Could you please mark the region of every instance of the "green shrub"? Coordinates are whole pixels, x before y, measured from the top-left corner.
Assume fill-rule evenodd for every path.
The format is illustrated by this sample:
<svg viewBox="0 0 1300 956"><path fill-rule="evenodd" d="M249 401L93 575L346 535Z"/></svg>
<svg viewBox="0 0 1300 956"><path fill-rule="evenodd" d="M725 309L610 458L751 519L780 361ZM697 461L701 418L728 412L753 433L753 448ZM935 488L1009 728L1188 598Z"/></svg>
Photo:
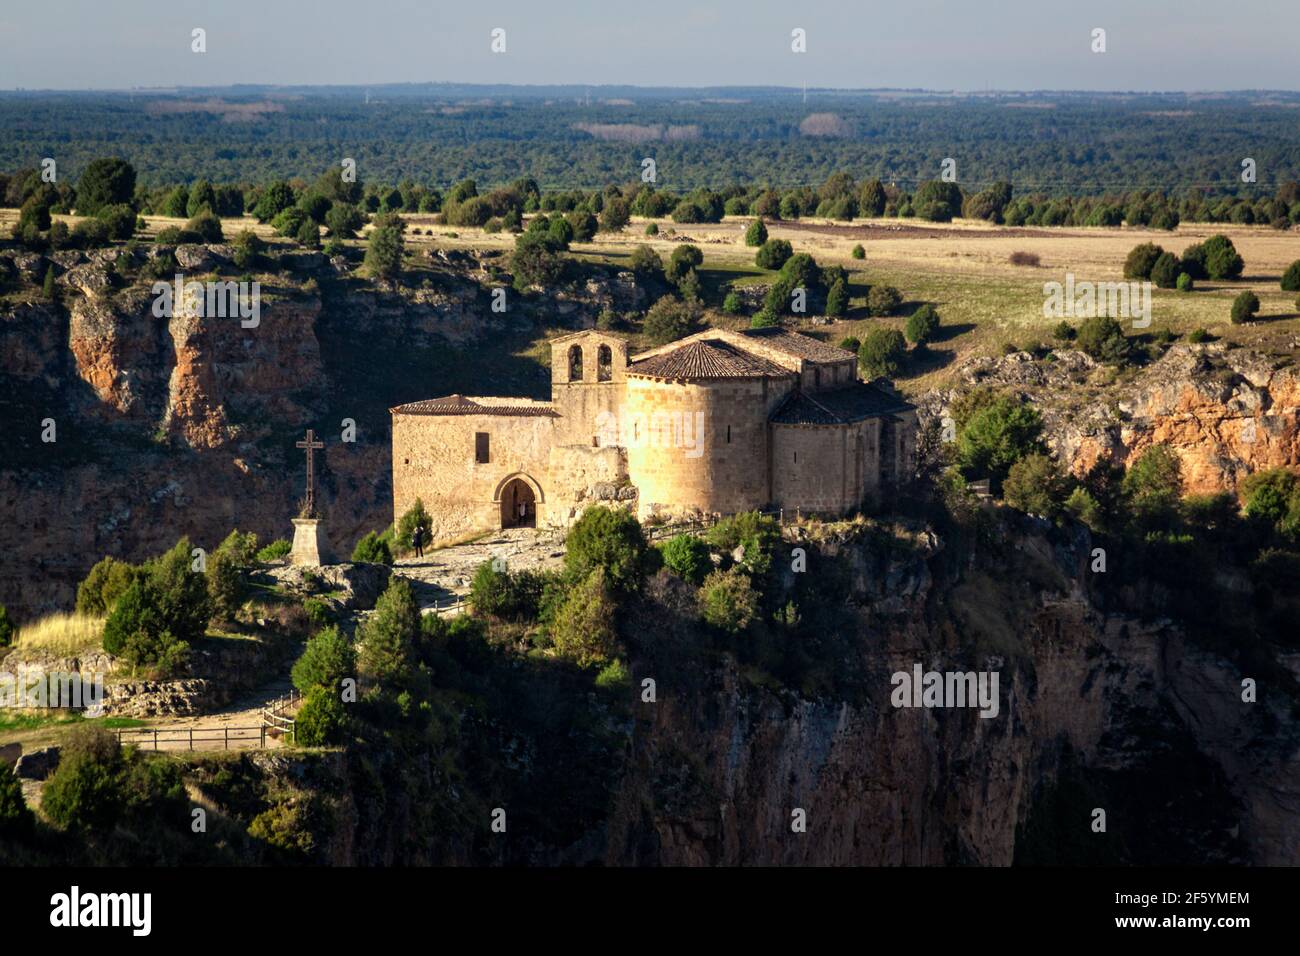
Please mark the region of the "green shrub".
<svg viewBox="0 0 1300 956"><path fill-rule="evenodd" d="M1194 281L1191 275L1185 271L1179 273L1176 283L1176 287L1179 292L1191 292L1194 288Z"/></svg>
<svg viewBox="0 0 1300 956"><path fill-rule="evenodd" d="M1126 360L1130 353L1130 345L1119 324L1112 316L1098 315L1087 318L1079 325L1077 333L1077 344L1080 349L1096 360L1109 363L1120 363Z"/></svg>
<svg viewBox="0 0 1300 956"><path fill-rule="evenodd" d="M1200 244L1203 255L1204 268L1208 278L1216 280L1234 279L1240 276L1244 268L1244 262L1230 239L1222 235L1214 235Z"/></svg>
<svg viewBox="0 0 1300 956"><path fill-rule="evenodd" d="M1123 478L1122 489L1135 516L1147 522L1168 521L1176 512L1181 498L1183 485L1180 458L1165 445L1153 445L1144 451L1128 468Z"/></svg>
<svg viewBox="0 0 1300 956"><path fill-rule="evenodd" d="M95 564L78 588L76 599L76 610L79 614L96 617L105 616L111 611L117 600L135 579L139 572L134 566L111 557L105 557Z"/></svg>
<svg viewBox="0 0 1300 956"><path fill-rule="evenodd" d="M625 689L631 685L631 673L625 664L620 660L616 658L600 670L595 680L595 685L599 688L610 690Z"/></svg>
<svg viewBox="0 0 1300 956"><path fill-rule="evenodd" d="M1007 476L1003 484L1003 495L1007 504L1025 513L1053 518L1060 512L1064 502L1066 485L1055 462L1044 453L1031 453L1010 466Z"/></svg>
<svg viewBox="0 0 1300 956"><path fill-rule="evenodd" d="M906 352L906 345L902 333L894 329L872 328L867 333L859 350L859 365L864 375L869 378L886 377L893 377L900 371Z"/></svg>
<svg viewBox="0 0 1300 956"><path fill-rule="evenodd" d="M744 550L739 563L753 575L765 575L770 568L775 549L781 540L780 526L775 519L755 511L751 511L725 517L706 532L705 539L712 546L728 554L734 553L738 547Z"/></svg>
<svg viewBox="0 0 1300 956"><path fill-rule="evenodd" d="M1064 503L1065 510L1077 520L1088 526L1091 530L1099 532L1105 530L1105 525L1101 506L1087 489L1081 486L1075 488L1069 495Z"/></svg>
<svg viewBox="0 0 1300 956"><path fill-rule="evenodd" d="M843 279L837 279L830 287L827 296L825 315L833 317L842 317L848 309L849 299L847 284Z"/></svg>
<svg viewBox="0 0 1300 956"><path fill-rule="evenodd" d="M740 315L743 311L743 303L741 297L734 291L730 291L725 297L723 303L723 311L731 315Z"/></svg>
<svg viewBox="0 0 1300 956"><path fill-rule="evenodd" d="M657 223L651 222L645 228L645 235L650 236L655 236L659 234L659 228Z"/></svg>
<svg viewBox="0 0 1300 956"><path fill-rule="evenodd" d="M345 741L348 723L348 716L337 689L332 690L316 685L306 692L304 700L295 717L294 732L294 742L300 746L315 747L339 744Z"/></svg>
<svg viewBox="0 0 1300 956"><path fill-rule="evenodd" d="M664 565L689 583L698 586L712 566L709 550L705 543L695 536L687 534L678 534L665 542L661 547Z"/></svg>
<svg viewBox="0 0 1300 956"><path fill-rule="evenodd" d="M77 244L85 248L98 248L109 244L111 239L110 231L106 223L98 219L87 218L81 220L73 227L71 235Z"/></svg>
<svg viewBox="0 0 1300 956"><path fill-rule="evenodd" d="M907 340L916 345L921 345L929 342L940 327L940 316L931 303L924 303L909 318L905 327L905 333Z"/></svg>
<svg viewBox="0 0 1300 956"><path fill-rule="evenodd" d="M678 281L678 290L684 301L693 304L699 303L702 299L702 286L696 270L692 268Z"/></svg>
<svg viewBox="0 0 1300 956"><path fill-rule="evenodd" d="M177 666L187 651L189 643L203 636L212 610L205 576L192 569L191 546L187 538L182 538L175 546L163 555L146 562L140 573L116 601L105 625L103 644L108 653L121 655L135 665L153 665L169 670Z"/></svg>
<svg viewBox="0 0 1300 956"><path fill-rule="evenodd" d="M648 311L643 321L642 330L652 345L658 346L674 341L692 333L699 321L701 313L698 306L687 302L680 302L669 296L663 296Z"/></svg>
<svg viewBox="0 0 1300 956"><path fill-rule="evenodd" d="M103 224L111 238L121 240L130 239L135 231L137 223L137 216L135 210L128 204L116 204L100 209L94 217Z"/></svg>
<svg viewBox="0 0 1300 956"><path fill-rule="evenodd" d="M677 283L685 276L687 272L702 265L703 259L703 254L697 246L690 244L681 244L674 249L665 272L666 277L670 282Z"/></svg>
<svg viewBox="0 0 1300 956"><path fill-rule="evenodd" d="M752 247L761 247L768 239L768 232L766 227L761 218L753 220L746 230L744 237L745 245Z"/></svg>
<svg viewBox="0 0 1300 956"><path fill-rule="evenodd" d="M0 603L0 648L8 647L12 641L13 636L15 629L6 607Z"/></svg>
<svg viewBox="0 0 1300 956"><path fill-rule="evenodd" d="M394 279L401 273L405 249L404 240L404 223L398 215L388 215L377 218L374 229L369 235L369 240L364 258L364 266L372 277Z"/></svg>
<svg viewBox="0 0 1300 956"><path fill-rule="evenodd" d="M638 589L645 570L647 546L641 526L635 517L626 510L595 506L588 508L569 530L566 539L565 569L571 580L585 579L596 566L604 569L609 587L616 592L625 593Z"/></svg>
<svg viewBox="0 0 1300 956"><path fill-rule="evenodd" d="M1247 515L1264 521L1276 527L1280 532L1293 537L1300 537L1300 478L1285 468L1274 468L1252 474L1243 481L1240 490Z"/></svg>
<svg viewBox="0 0 1300 956"><path fill-rule="evenodd" d="M207 588L212 618L223 621L232 621L241 603L242 584L239 567L230 553L218 550L207 561Z"/></svg>
<svg viewBox="0 0 1300 956"><path fill-rule="evenodd" d="M317 598L307 598L301 605L309 622L316 627L323 627L329 624L334 615L329 604L324 600Z"/></svg>
<svg viewBox="0 0 1300 956"><path fill-rule="evenodd" d="M355 676L357 664L356 651L336 625L321 630L308 641L301 655L292 667L291 675L294 686L304 694L317 687L327 689L337 694L343 679Z"/></svg>
<svg viewBox="0 0 1300 956"><path fill-rule="evenodd" d="M188 221L185 227L185 231L197 234L202 242L209 243L219 243L223 241L223 232L220 220L210 211L204 210Z"/></svg>
<svg viewBox="0 0 1300 956"><path fill-rule="evenodd" d="M21 839L33 833L35 823L35 816L25 802L19 778L6 766L0 764L0 836L7 840Z"/></svg>
<svg viewBox="0 0 1300 956"><path fill-rule="evenodd" d="M590 569L571 590L556 614L550 633L556 649L562 655L573 660L580 666L602 663L614 655L617 645L617 633L615 625L615 605L605 568L596 565Z"/></svg>
<svg viewBox="0 0 1300 956"><path fill-rule="evenodd" d="M1165 254L1164 250L1158 245L1149 242L1138 245L1131 250L1126 259L1123 270L1123 274L1126 279L1151 279L1152 271L1160 257Z"/></svg>
<svg viewBox="0 0 1300 956"><path fill-rule="evenodd" d="M1041 449L1042 418L1032 406L1020 403L1010 396L994 396L971 413L964 421L958 416L957 459L968 479L989 477L993 490L999 490L1011 467L1019 460Z"/></svg>
<svg viewBox="0 0 1300 956"><path fill-rule="evenodd" d="M256 557L258 562L267 563L277 561L289 555L292 550L292 544L286 539L277 539L258 551Z"/></svg>
<svg viewBox="0 0 1300 956"><path fill-rule="evenodd" d="M516 608L516 597L510 573L497 559L484 561L477 569L471 583L469 602L476 613L499 617L509 616Z"/></svg>
<svg viewBox="0 0 1300 956"><path fill-rule="evenodd" d="M1208 329L1198 328L1188 334L1188 341L1194 344L1206 341L1209 337Z"/></svg>
<svg viewBox="0 0 1300 956"><path fill-rule="evenodd" d="M413 663L414 642L421 629L420 611L410 584L404 579L393 576L387 588L377 601L375 611L362 625L359 631L360 652L358 656L360 670L378 682L399 686L409 680Z"/></svg>
<svg viewBox="0 0 1300 956"><path fill-rule="evenodd" d="M664 275L663 263L658 253L651 247L647 245L638 245L633 251L629 259L629 268L640 278L657 278L662 279Z"/></svg>
<svg viewBox="0 0 1300 956"><path fill-rule="evenodd" d="M227 555L237 567L244 568L252 567L256 563L257 557L257 536L253 533L242 533L235 529L227 536L218 547L215 553Z"/></svg>
<svg viewBox="0 0 1300 956"><path fill-rule="evenodd" d="M852 258L859 260L865 260L865 247L861 244L856 244L851 251Z"/></svg>
<svg viewBox="0 0 1300 956"><path fill-rule="evenodd" d="M1300 291L1300 260L1297 260L1290 264L1283 274L1280 282L1280 286L1283 291L1287 291L1296 292Z"/></svg>
<svg viewBox="0 0 1300 956"><path fill-rule="evenodd" d="M843 338L838 344L838 347L847 351L857 354L861 345L860 339L852 336Z"/></svg>
<svg viewBox="0 0 1300 956"><path fill-rule="evenodd" d="M1151 269L1150 278L1157 288L1168 289L1174 288L1181 270L1179 261L1170 253L1164 251L1156 260Z"/></svg>
<svg viewBox="0 0 1300 956"><path fill-rule="evenodd" d="M755 257L755 262L758 267L770 270L780 269L793 255L793 250L791 245L788 241L780 239L768 239L758 250Z"/></svg>
<svg viewBox="0 0 1300 956"><path fill-rule="evenodd" d="M724 571L713 571L705 579L698 593L698 601L701 615L707 623L724 631L734 634L745 630L759 614L759 595L755 590L748 574L738 566Z"/></svg>
<svg viewBox="0 0 1300 956"><path fill-rule="evenodd" d="M1234 298L1231 308L1230 316L1232 324L1242 324L1253 320L1260 307L1260 302L1257 296L1252 291L1243 291Z"/></svg>
<svg viewBox="0 0 1300 956"><path fill-rule="evenodd" d="M898 290L890 286L878 284L869 288L866 301L868 314L877 317L892 314L902 302L902 297Z"/></svg>
<svg viewBox="0 0 1300 956"><path fill-rule="evenodd" d="M380 532L372 531L364 535L358 542L354 548L350 560L355 563L372 563L392 565L394 559L387 541Z"/></svg>
<svg viewBox="0 0 1300 956"><path fill-rule="evenodd" d="M125 807L125 797L122 786L125 766L120 746L113 735L101 727L82 725L72 731L62 747L59 765L48 780L42 794L41 808L44 815L62 829L83 833L98 831L105 834L117 821Z"/></svg>
<svg viewBox="0 0 1300 956"><path fill-rule="evenodd" d="M314 801L310 799L286 800L275 804L257 815L248 826L248 835L285 854L295 861L310 860L319 843L319 839L315 831L318 825Z"/></svg>

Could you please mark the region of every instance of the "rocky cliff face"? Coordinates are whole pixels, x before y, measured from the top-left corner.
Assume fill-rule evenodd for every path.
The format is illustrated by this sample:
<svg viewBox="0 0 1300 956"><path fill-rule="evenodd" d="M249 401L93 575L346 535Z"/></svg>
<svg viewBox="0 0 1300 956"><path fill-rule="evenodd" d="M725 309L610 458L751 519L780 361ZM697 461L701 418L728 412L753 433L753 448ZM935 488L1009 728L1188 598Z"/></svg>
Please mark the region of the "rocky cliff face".
<svg viewBox="0 0 1300 956"><path fill-rule="evenodd" d="M327 781L308 782L284 755L267 792L296 787L298 806L326 800L332 805L316 836L322 861L354 865L425 863L512 865L1008 865L1014 863L1300 864L1300 737L1288 693L1272 683L1255 704L1242 701L1240 669L1192 643L1169 621L1146 621L1101 609L1089 590L1086 532L1064 534L1031 525L1006 537L1000 548L945 562L939 541L913 555L884 557L870 542L850 541L810 554L813 564L827 556L851 568L843 598L850 607L835 669L854 678L843 688L806 693L732 654L677 657L674 645L708 646L668 579L659 578L634 617L631 704L593 695L586 703L541 687L539 673L526 678L548 714L531 730L519 729L525 696L504 691L500 709L463 709L453 744L399 758L380 750L349 753ZM999 672L998 715L984 719L975 709L894 707L891 677L919 665L927 669ZM488 834L489 812L498 806L508 812L509 838ZM459 774L448 764L468 754L473 771ZM655 702L642 700L644 679L655 680ZM1098 809L1106 813L1106 832L1091 829Z"/></svg>
<svg viewBox="0 0 1300 956"><path fill-rule="evenodd" d="M1300 738L1285 694L1254 704L1241 701L1241 672L1220 657L1194 647L1168 621L1147 624L1096 609L1083 579L1086 534L1066 548L1033 534L1014 545L1024 555L1058 569L1060 578L1038 591L1022 617L998 623L980 617L1019 604L1020 591L972 569L946 598L920 562L894 568L914 588L904 606L887 615L860 613L859 624L871 675L864 701L811 698L753 687L731 664L720 667L694 693L661 692L658 704L642 706L629 765L608 830L607 863L728 864L1005 865L1028 858L1033 828L1051 820L1053 847L1080 846L1072 860L1147 862L1158 831L1187 863L1242 862L1279 865L1300 863ZM972 710L893 708L889 675L918 664L938 670L997 669L1002 674L1000 714L987 720ZM1081 792L1064 820L1053 818L1043 802L1058 786ZM1003 625L1014 627L1014 638L993 655L977 649ZM1108 834L1089 830L1096 806L1108 813ZM806 811L807 831L792 832L793 811Z"/></svg>
<svg viewBox="0 0 1300 956"><path fill-rule="evenodd" d="M1100 456L1109 455L1123 463L1155 444L1165 444L1179 453L1189 494L1235 489L1238 480L1254 471L1279 466L1300 467L1300 368L1289 358L1215 344L1174 345L1158 360L1118 377L1080 352L1058 351L1055 361L1038 360L1024 352L998 358L973 358L957 371L967 384L1011 388L1033 401L1043 415L1047 440L1056 454L1076 472L1086 471ZM923 403L931 414L940 415L954 392L927 395Z"/></svg>

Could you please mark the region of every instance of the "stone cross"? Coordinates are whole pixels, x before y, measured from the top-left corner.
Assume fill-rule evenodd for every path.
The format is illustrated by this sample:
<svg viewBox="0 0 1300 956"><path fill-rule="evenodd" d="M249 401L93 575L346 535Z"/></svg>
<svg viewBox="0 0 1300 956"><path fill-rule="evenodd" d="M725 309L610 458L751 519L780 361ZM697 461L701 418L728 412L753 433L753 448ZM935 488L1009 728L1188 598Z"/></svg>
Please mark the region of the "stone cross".
<svg viewBox="0 0 1300 956"><path fill-rule="evenodd" d="M296 447L306 450L307 473L306 494L306 514L315 515L314 494L314 451L324 447L323 442L317 441L315 437L314 430L309 428L306 433L306 440L296 442Z"/></svg>

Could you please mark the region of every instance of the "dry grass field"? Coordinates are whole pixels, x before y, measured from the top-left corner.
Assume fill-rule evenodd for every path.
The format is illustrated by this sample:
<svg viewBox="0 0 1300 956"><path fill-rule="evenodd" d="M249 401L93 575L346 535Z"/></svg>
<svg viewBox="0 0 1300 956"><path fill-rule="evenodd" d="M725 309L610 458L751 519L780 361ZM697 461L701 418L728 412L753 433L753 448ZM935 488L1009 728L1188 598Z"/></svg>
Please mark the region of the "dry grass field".
<svg viewBox="0 0 1300 956"><path fill-rule="evenodd" d="M19 628L14 643L16 649L27 651L39 650L58 655L74 655L99 644L106 619L79 615L74 613L57 613L39 619Z"/></svg>

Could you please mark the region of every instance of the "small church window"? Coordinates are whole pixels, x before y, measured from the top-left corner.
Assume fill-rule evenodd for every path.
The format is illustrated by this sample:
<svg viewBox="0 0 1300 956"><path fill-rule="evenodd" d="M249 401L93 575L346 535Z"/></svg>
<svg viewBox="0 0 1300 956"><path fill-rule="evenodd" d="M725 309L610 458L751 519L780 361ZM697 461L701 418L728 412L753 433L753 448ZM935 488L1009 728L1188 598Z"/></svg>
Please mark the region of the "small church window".
<svg viewBox="0 0 1300 956"><path fill-rule="evenodd" d="M726 442L729 443L731 442L731 427L729 424L726 431Z"/></svg>
<svg viewBox="0 0 1300 956"><path fill-rule="evenodd" d="M489 451L489 433L477 432L475 435L475 459L476 463L488 463L490 458Z"/></svg>
<svg viewBox="0 0 1300 956"><path fill-rule="evenodd" d="M610 381L612 377L612 351L608 345L601 345L598 349L598 381Z"/></svg>
<svg viewBox="0 0 1300 956"><path fill-rule="evenodd" d="M569 369L569 382L580 381L583 379L583 358L581 346L575 345L570 347L568 355Z"/></svg>

